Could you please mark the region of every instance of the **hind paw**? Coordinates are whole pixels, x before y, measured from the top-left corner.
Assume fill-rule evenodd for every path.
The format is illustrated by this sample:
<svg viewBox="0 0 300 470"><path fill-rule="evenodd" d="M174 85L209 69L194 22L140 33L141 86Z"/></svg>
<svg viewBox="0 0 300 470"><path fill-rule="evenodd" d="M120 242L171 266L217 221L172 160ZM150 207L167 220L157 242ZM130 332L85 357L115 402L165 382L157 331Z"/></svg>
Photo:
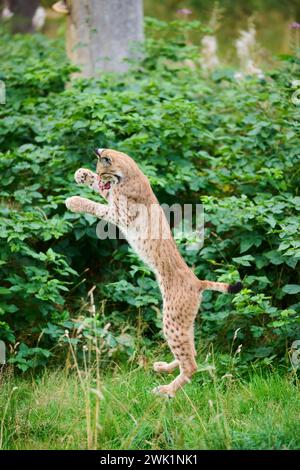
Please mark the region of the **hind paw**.
<svg viewBox="0 0 300 470"><path fill-rule="evenodd" d="M153 365L153 370L158 373L164 372L168 372L168 363L166 362L155 362Z"/></svg>
<svg viewBox="0 0 300 470"><path fill-rule="evenodd" d="M175 392L173 388L168 385L163 385L161 386L155 387L152 391L154 394L162 396L166 398L172 398L175 396Z"/></svg>

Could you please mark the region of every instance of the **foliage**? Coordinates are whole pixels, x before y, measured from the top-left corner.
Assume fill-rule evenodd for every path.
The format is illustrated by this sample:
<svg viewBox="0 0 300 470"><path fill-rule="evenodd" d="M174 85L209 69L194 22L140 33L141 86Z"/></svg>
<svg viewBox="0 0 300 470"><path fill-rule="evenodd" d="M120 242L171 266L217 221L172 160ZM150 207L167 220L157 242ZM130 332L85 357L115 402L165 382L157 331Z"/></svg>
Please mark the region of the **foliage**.
<svg viewBox="0 0 300 470"><path fill-rule="evenodd" d="M263 81L248 79L242 83L234 82L232 70L218 70L209 78L204 78L198 65L192 68L184 59L195 60L195 48L185 44L184 30L174 21L176 41L171 41L172 30L163 39L155 40L158 22L151 21L148 28L155 26L154 35L147 40L142 62L133 65L130 73L120 76L109 74L93 80L78 79L69 84L70 75L74 69L64 57L63 45L40 36L15 36L8 50L6 35L0 38L1 78L6 81L7 103L0 107L1 178L0 207L1 338L10 343L14 352L13 361L23 369L55 359L64 344L64 331L69 329L72 339L79 341L81 320L88 317L84 299L88 290L96 284L97 321L109 352L132 354L134 341L147 346L160 337L160 296L152 274L128 248L124 241L97 240L95 218L66 211L63 200L72 194L96 197L87 189L76 187L72 175L79 166L95 169L91 150L96 147L119 149L130 154L149 177L160 202L204 203L206 221L205 244L200 251L190 251L188 242L179 239L181 252L200 278L228 281L244 280L245 289L235 297L206 293L197 322L199 336L215 343L216 348L229 351L235 332L242 345L241 362L257 358L284 359L287 347L300 337L299 304L299 192L300 174L298 141L300 108L291 102L292 80L299 75L299 60L290 57ZM109 321L110 336L102 330ZM161 22L159 26L166 31L167 25ZM200 28L198 23L188 27Z"/></svg>

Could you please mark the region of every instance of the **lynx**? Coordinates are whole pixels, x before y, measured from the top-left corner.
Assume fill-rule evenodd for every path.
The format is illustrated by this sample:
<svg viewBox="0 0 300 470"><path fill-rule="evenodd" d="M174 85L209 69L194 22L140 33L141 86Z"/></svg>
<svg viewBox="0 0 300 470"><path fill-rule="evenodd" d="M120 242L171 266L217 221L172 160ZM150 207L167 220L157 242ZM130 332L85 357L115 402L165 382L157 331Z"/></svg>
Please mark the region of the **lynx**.
<svg viewBox="0 0 300 470"><path fill-rule="evenodd" d="M71 197L66 200L66 207L73 212L87 213L117 225L125 235L129 243L140 257L154 272L159 285L163 300L163 332L174 358L173 362L154 362L154 371L160 373L170 373L179 367L179 375L167 385L162 385L155 388L153 392L169 397L173 397L178 389L188 382L197 369L195 358L196 354L194 343L194 321L200 305L203 291L207 289L225 293L238 293L242 288L242 283L231 285L225 283L199 280L185 262L179 252L164 213L152 190L148 179L139 168L132 158L125 154L111 149L95 149L98 160L95 174L87 169L78 169L75 174L75 181L80 184L85 184L100 194L107 200L108 204L102 204L77 196ZM148 215L154 213L154 217Z"/></svg>

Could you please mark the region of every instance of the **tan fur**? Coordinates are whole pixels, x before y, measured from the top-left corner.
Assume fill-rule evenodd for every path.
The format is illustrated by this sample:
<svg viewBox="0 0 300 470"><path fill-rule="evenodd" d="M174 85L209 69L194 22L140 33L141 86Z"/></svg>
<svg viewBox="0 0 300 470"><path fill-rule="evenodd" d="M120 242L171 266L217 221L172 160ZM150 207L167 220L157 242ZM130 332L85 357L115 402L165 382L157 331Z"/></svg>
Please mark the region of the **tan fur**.
<svg viewBox="0 0 300 470"><path fill-rule="evenodd" d="M78 170L75 175L76 182L86 184L104 196L108 200L108 205L100 204L77 196L66 199L66 207L75 212L84 212L114 223L123 231L130 244L139 255L153 270L159 284L163 299L163 332L175 359L169 364L162 362L155 362L154 371L169 373L179 366L180 374L170 384L157 387L154 391L167 396L173 396L179 388L188 382L197 369L195 358L194 335L194 322L201 300L202 290L209 289L228 292L228 284L199 280L181 257L174 240L164 213L152 191L149 181L130 157L120 152L108 149L97 151L98 155L97 174L85 169ZM107 191L103 189L102 184L111 181L111 188ZM148 217L153 207L155 212L155 218ZM155 230L158 235L156 239L151 236Z"/></svg>

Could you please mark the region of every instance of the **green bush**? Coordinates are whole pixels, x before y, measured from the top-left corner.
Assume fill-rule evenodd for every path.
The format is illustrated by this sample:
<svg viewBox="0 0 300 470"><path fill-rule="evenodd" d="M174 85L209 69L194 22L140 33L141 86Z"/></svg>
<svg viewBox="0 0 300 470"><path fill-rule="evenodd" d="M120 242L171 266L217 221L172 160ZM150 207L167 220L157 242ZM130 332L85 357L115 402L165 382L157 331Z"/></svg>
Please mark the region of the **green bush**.
<svg viewBox="0 0 300 470"><path fill-rule="evenodd" d="M73 172L81 166L95 168L91 150L96 146L119 149L130 154L148 176L161 203L204 203L206 228L204 247L197 252L187 250L188 242L179 239L180 250L200 278L231 281L243 280L246 289L234 297L206 292L198 320L200 336L214 342L216 348L229 352L234 335L242 345L242 362L258 358L283 359L293 340L300 338L299 303L300 282L297 264L300 256L299 219L300 198L299 131L300 108L291 102L293 79L299 75L299 60L290 56L263 81L247 79L241 83L235 82L231 70L219 70L206 79L199 68L190 69L183 60L196 58L197 48L185 45L186 34L178 21L168 25L150 21L154 33L146 44L142 64L133 64L130 73L120 76L108 74L98 79L79 79L66 86L74 69L65 58L63 44L38 36L15 36L13 41L3 34L0 40L1 78L6 81L7 103L0 107L1 226L0 230L1 314L0 337L11 344L15 351L12 360L22 369L45 363L51 354L57 357L59 344L67 344L64 332L68 328L75 343L81 340L77 330L90 334L90 323L87 318L86 293L95 284L97 305L102 305L95 321L110 354L123 353L132 354L135 341L142 341L135 331L143 332L143 344L149 345L160 336L160 296L152 275L123 241L98 241L95 228L97 222L93 217L69 213L64 206L65 198L76 193L97 198L87 189L75 187ZM158 27L168 32L156 40ZM200 28L198 22L188 26L195 31Z"/></svg>

